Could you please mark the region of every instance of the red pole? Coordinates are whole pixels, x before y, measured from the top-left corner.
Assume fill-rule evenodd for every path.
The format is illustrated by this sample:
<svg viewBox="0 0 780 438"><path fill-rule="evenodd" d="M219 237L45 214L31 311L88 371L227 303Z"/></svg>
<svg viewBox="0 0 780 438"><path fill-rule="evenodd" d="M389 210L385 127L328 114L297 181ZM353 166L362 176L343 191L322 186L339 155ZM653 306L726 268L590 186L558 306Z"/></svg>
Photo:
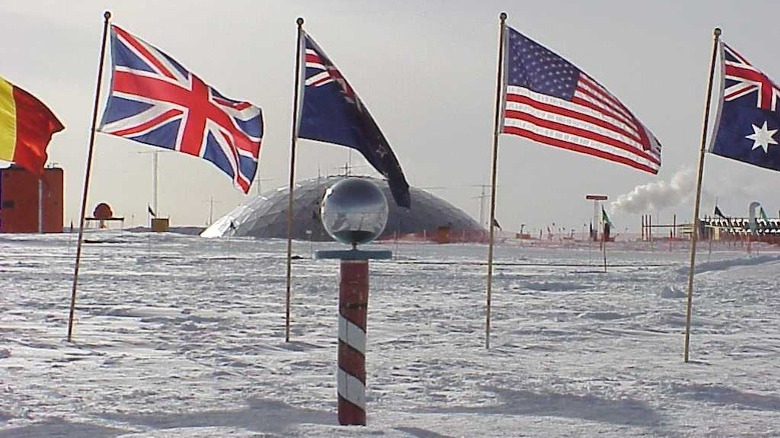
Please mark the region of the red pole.
<svg viewBox="0 0 780 438"><path fill-rule="evenodd" d="M365 398L365 384L366 380L365 363L368 294L369 290L368 260L341 260L339 298L339 322L338 335L339 339L338 354L338 374L337 378L338 396L338 420L341 425L366 425Z"/></svg>

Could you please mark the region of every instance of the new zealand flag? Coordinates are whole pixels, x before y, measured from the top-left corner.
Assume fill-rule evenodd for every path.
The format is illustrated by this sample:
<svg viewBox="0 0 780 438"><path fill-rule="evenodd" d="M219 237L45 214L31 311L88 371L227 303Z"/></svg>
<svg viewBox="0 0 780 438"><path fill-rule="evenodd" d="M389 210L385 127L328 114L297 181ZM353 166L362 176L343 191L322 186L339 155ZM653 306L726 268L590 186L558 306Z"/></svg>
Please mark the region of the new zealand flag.
<svg viewBox="0 0 780 438"><path fill-rule="evenodd" d="M305 78L301 113L298 130L298 137L346 146L359 151L376 170L386 177L395 201L398 206L410 208L409 186L398 161L384 136L369 112L340 72L309 35L304 34L305 54Z"/></svg>
<svg viewBox="0 0 780 438"><path fill-rule="evenodd" d="M773 81L727 45L721 42L722 82L722 97L714 141L710 145L709 152L725 157L773 170L780 171L780 146L778 142L780 126L780 114L778 106L778 98L780 91Z"/></svg>

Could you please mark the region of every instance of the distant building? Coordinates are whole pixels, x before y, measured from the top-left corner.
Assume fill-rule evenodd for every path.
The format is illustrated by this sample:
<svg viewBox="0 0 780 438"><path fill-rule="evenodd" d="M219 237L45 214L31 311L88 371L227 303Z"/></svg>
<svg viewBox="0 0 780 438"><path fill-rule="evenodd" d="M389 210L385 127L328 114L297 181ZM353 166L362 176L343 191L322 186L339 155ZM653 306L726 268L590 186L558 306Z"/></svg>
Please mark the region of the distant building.
<svg viewBox="0 0 780 438"><path fill-rule="evenodd" d="M23 168L16 166L0 169L0 233L59 233L63 231L63 218L64 214L63 191L64 171L60 168L45 168L41 179Z"/></svg>
<svg viewBox="0 0 780 438"><path fill-rule="evenodd" d="M486 239L486 232L482 226L463 211L446 201L428 192L410 187L411 209L399 208L394 202L386 181L368 177L361 177L373 181L383 192L388 201L389 210L387 226L378 239L430 240L441 243L482 241ZM200 235L207 237L219 237L225 235L245 236L260 238L287 238L288 188L283 187L259 195L216 221ZM327 189L345 177L337 177L317 178L297 183L294 191L293 210L293 238L298 240L331 241L320 220L320 203Z"/></svg>
<svg viewBox="0 0 780 438"><path fill-rule="evenodd" d="M769 243L780 244L780 219L776 218L757 218L751 228L750 218L744 217L731 217L727 218L711 217L705 217L701 222L701 228L700 233L704 239L712 238L714 240L742 240L750 236L752 241L760 241Z"/></svg>

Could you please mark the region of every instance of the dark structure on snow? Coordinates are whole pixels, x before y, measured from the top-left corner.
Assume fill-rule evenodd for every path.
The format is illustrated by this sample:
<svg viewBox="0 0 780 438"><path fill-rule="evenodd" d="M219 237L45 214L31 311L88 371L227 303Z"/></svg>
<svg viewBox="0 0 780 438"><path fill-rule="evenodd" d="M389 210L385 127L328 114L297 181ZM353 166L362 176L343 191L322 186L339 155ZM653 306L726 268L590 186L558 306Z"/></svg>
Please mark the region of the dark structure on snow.
<svg viewBox="0 0 780 438"><path fill-rule="evenodd" d="M477 222L464 212L443 199L420 189L410 188L411 210L396 206L386 181L369 177L361 177L373 181L383 192L388 200L389 214L387 225L379 239L429 240L444 243L452 242L481 241L486 238L486 232ZM262 238L287 238L288 188L284 187L259 195L222 217L201 234L205 237L216 237L229 235ZM345 177L339 176L313 179L297 183L294 192L293 238L297 240L331 241L320 220L320 203L326 190Z"/></svg>

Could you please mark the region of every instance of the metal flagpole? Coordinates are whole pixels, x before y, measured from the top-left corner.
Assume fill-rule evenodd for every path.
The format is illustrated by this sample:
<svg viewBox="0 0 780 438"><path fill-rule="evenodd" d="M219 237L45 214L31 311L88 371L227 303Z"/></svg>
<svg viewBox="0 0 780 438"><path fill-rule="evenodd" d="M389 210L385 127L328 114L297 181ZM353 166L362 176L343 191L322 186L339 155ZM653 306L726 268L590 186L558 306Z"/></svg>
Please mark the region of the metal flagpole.
<svg viewBox="0 0 780 438"><path fill-rule="evenodd" d="M715 28L713 34L713 45L706 99L701 139L698 167L697 184L693 215L691 235L690 263L688 276L687 295L686 324L684 347L684 362L689 362L689 347L691 323L693 290L694 267L695 263L697 237L699 226L699 216L704 160L708 127L710 106L713 84L715 64L717 54L719 46L719 39L721 32L721 28Z"/></svg>
<svg viewBox="0 0 780 438"><path fill-rule="evenodd" d="M100 57L93 110L92 122L85 173L80 214L80 222L77 246L76 258L69 315L67 341L70 342L72 338L73 324L75 309L75 305L83 237L86 209L87 198L90 178L95 136L103 68L104 64L108 32L111 15L111 11L104 11L104 23Z"/></svg>
<svg viewBox="0 0 780 438"><path fill-rule="evenodd" d="M604 222L604 224L602 228L602 235L601 240L603 256L603 262L604 272L607 273L607 255L606 246L607 242L606 233L606 222ZM602 221L603 223L603 218Z"/></svg>
<svg viewBox="0 0 780 438"><path fill-rule="evenodd" d="M296 147L298 132L298 121L299 99L301 76L301 49L303 42L303 33L302 26L304 22L304 18L300 17L296 19L297 27L297 39L295 69L295 80L291 140L288 205L287 228L287 249L286 272L286 301L285 338L285 342L289 342L290 338L290 318L291 296L291 269L293 220L293 201Z"/></svg>
<svg viewBox="0 0 780 438"><path fill-rule="evenodd" d="M607 253L606 246L608 241L607 236L607 228L609 223L607 219L605 219L605 212L602 206L601 217L601 221L599 222L601 225L601 236L600 245L602 250L603 256L603 264L604 272L607 273Z"/></svg>
<svg viewBox="0 0 780 438"><path fill-rule="evenodd" d="M492 159L491 188L491 196L489 228L488 268L487 275L486 308L485 345L488 350L490 347L491 310L492 292L493 250L494 237L495 211L495 204L497 169L498 141L501 120L503 96L504 91L503 76L505 40L505 23L507 16L503 11L499 16L500 20L500 33L498 63L496 89L496 103L493 136Z"/></svg>

